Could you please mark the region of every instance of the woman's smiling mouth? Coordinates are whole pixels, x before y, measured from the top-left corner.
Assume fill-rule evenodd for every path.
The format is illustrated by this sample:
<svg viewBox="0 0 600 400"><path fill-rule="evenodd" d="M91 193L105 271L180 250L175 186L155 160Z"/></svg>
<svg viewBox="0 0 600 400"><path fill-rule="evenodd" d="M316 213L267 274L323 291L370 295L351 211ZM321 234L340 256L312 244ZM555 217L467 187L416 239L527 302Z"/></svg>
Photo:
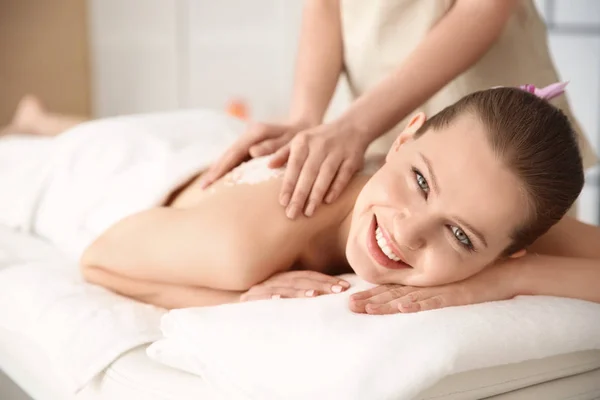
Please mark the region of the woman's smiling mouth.
<svg viewBox="0 0 600 400"><path fill-rule="evenodd" d="M397 269L408 268L411 266L404 262L402 256L391 241L387 232L377 224L377 220L374 215L367 236L367 248L372 258L380 265L389 269Z"/></svg>

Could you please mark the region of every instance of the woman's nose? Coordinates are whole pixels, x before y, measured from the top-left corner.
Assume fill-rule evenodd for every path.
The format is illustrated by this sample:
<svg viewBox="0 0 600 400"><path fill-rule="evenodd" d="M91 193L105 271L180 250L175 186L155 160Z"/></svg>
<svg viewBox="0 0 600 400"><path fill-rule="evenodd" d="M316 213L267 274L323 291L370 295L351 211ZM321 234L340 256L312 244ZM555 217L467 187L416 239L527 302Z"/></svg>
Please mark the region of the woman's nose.
<svg viewBox="0 0 600 400"><path fill-rule="evenodd" d="M427 217L420 213L415 213L408 210L404 210L396 214L393 220L393 231L394 239L397 244L410 250L418 250L426 245L426 233L430 224Z"/></svg>

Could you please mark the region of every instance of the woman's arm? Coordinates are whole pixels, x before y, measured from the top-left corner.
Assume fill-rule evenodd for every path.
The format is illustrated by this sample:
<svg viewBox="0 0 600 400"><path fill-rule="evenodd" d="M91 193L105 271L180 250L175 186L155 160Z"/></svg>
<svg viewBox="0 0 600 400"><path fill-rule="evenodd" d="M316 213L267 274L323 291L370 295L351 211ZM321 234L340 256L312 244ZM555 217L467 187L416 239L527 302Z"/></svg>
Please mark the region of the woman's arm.
<svg viewBox="0 0 600 400"><path fill-rule="evenodd" d="M520 269L513 274L516 280L516 295L541 295L574 298L600 303L600 260L570 257L546 256L525 256L521 262L517 262L513 268Z"/></svg>
<svg viewBox="0 0 600 400"><path fill-rule="evenodd" d="M129 278L101 268L93 267L85 267L82 271L85 280L91 283L102 286L118 294L149 304L168 309L217 305L221 304L239 302L241 296L244 292L229 291L196 287L192 286L151 282L142 280Z"/></svg>
<svg viewBox="0 0 600 400"><path fill-rule="evenodd" d="M576 298L600 303L600 227L589 225L566 216L546 234L542 237L528 250L530 254L515 262L511 267L514 271L517 294L545 295Z"/></svg>
<svg viewBox="0 0 600 400"><path fill-rule="evenodd" d="M399 67L377 85L357 99L340 118L340 124L356 134L365 135L370 142L386 132L449 82L477 62L488 50L500 35L516 4L517 0L457 0L450 10L433 28Z"/></svg>
<svg viewBox="0 0 600 400"><path fill-rule="evenodd" d="M306 121L313 126L321 122L335 90L343 65L343 47L341 29L340 5L339 0L307 0L304 7L299 47L297 56L293 94L291 102L290 115L290 121Z"/></svg>
<svg viewBox="0 0 600 400"><path fill-rule="evenodd" d="M277 207L275 194L279 188L276 180L257 185L241 185L223 189L204 198L199 206L189 209L155 208L132 215L118 222L101 235L84 253L81 262L84 268L98 268L129 278L151 282L238 291L247 289L273 274L290 266L298 255L293 252L301 245L300 239L290 242L289 238L306 233L307 224L293 224L283 215L271 211Z"/></svg>

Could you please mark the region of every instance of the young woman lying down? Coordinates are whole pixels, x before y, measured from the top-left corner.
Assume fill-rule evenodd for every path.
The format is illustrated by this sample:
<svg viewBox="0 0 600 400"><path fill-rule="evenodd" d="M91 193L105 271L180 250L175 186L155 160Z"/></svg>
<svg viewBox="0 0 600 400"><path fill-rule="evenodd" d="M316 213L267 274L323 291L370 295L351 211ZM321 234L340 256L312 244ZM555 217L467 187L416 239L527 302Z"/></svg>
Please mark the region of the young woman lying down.
<svg viewBox="0 0 600 400"><path fill-rule="evenodd" d="M23 132L35 135L6 135L0 142L3 187L11 189L0 202L0 222L44 237L62 249L80 258L84 279L140 301L171 309L271 298L309 297L346 291L350 284L334 276L352 272L378 287L351 295L349 308L356 312L375 314L408 312L511 298L521 294L562 296L600 302L600 230L565 216L581 191L585 178L575 133L563 114L543 98L517 88L498 88L473 93L428 119L422 114L415 115L383 160L371 160L334 204L321 206L312 217L289 220L277 202L282 170L269 170L265 158L243 164L205 192L197 184L208 163L202 156L227 147L225 136L244 131L241 122L207 111L178 112L155 116L117 118L83 123L46 112L33 98L24 99L8 132Z"/></svg>

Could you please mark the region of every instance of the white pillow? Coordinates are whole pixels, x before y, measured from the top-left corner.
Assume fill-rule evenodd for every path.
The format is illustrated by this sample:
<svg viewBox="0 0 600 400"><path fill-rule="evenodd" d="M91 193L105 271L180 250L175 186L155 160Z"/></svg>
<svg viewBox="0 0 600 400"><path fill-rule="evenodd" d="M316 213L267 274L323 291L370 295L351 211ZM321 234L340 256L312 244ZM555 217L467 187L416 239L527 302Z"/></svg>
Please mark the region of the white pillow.
<svg viewBox="0 0 600 400"><path fill-rule="evenodd" d="M465 371L541 358L588 349L600 349L600 305L577 300L548 297L519 297L512 300L410 314L383 316L356 315L348 310L347 303L350 292L309 299L273 300L171 311L162 318L161 329L165 338L151 345L147 354L155 360L202 377L234 399L303 399L312 398L335 399L410 399L445 376ZM365 283L354 283L354 292Z"/></svg>

